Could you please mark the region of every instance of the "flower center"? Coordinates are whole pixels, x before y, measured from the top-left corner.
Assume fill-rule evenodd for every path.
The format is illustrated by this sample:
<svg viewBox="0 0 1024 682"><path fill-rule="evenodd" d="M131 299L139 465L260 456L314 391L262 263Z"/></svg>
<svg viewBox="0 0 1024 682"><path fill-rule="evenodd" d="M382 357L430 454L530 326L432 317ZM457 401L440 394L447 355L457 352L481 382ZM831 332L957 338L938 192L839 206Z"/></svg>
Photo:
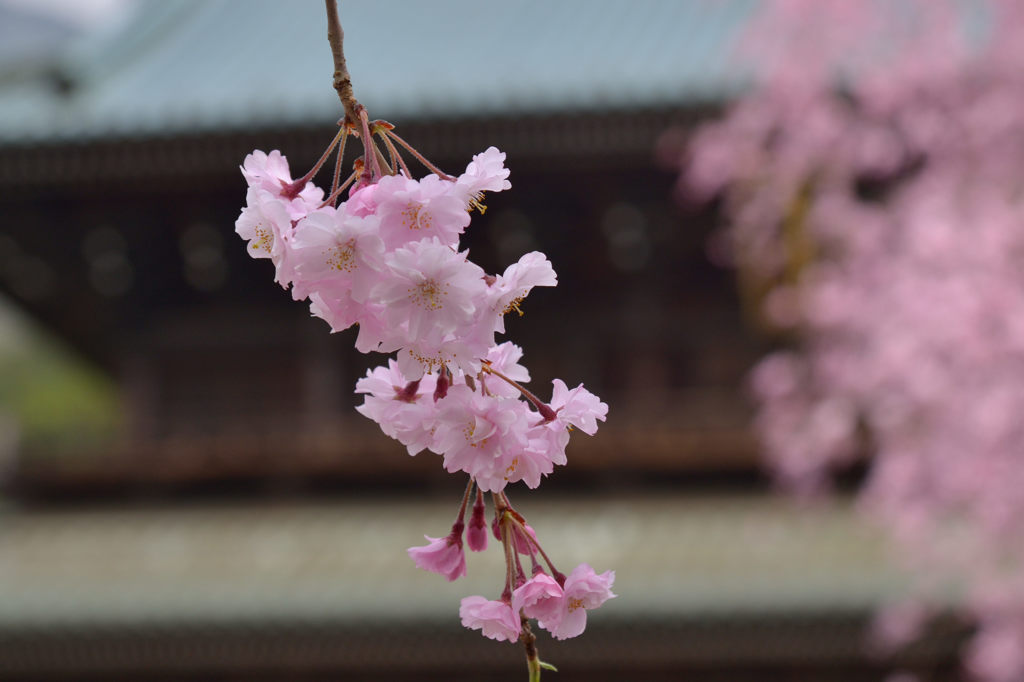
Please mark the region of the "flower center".
<svg viewBox="0 0 1024 682"><path fill-rule="evenodd" d="M254 232L256 239L252 241L251 248L256 251L264 251L269 254L272 250L274 239L273 233L265 228L261 224L257 224L254 228Z"/></svg>
<svg viewBox="0 0 1024 682"><path fill-rule="evenodd" d="M568 600L568 611L572 612L580 608L584 608L583 601L578 598L572 598Z"/></svg>
<svg viewBox="0 0 1024 682"><path fill-rule="evenodd" d="M343 245L337 245L325 251L326 261L327 265L332 268L339 271L343 271L351 273L356 267L356 263L354 257L355 243L355 239L351 239Z"/></svg>
<svg viewBox="0 0 1024 682"><path fill-rule="evenodd" d="M436 311L442 309L446 293L447 284L442 286L435 279L431 278L422 282L410 291L410 297L414 303L429 311Z"/></svg>
<svg viewBox="0 0 1024 682"><path fill-rule="evenodd" d="M410 202L402 212L402 225L412 230L429 229L432 227L432 217L430 213L423 211L423 205L416 202Z"/></svg>

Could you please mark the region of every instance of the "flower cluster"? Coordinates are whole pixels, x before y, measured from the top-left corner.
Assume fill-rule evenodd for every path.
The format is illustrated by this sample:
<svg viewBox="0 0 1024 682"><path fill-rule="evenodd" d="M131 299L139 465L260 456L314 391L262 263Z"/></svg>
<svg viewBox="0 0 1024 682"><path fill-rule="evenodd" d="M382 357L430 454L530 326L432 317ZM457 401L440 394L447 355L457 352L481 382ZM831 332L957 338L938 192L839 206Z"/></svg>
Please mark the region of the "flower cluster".
<svg viewBox="0 0 1024 682"><path fill-rule="evenodd" d="M956 4L915 0L899 5L818 0L780 0L761 5L744 46L775 46L774 59L760 59L760 85L722 120L703 125L689 148L682 188L689 199L721 194L729 223L724 240L755 297L767 321L799 341L790 349L772 354L755 369L752 383L759 405L757 424L769 457L784 479L806 489L818 485L828 471L868 452L872 462L860 506L891 532L916 575L922 603L906 612L921 614L948 596L925 591L954 582L964 585L961 607L979 623L965 662L975 678L995 682L1024 680L1024 546L1018 521L1024 514L1024 288L1021 175L1024 144L1024 85L1020 73L1024 4L1010 0L972 3L973 20L984 19L988 34L971 36ZM892 611L881 621L925 621ZM907 639L913 627L882 627ZM843 70L848 76L839 92L833 76Z"/></svg>
<svg viewBox="0 0 1024 682"><path fill-rule="evenodd" d="M585 563L566 577L557 571L530 528L507 499L506 485L521 481L533 489L558 465L564 465L570 429L593 435L607 414L607 405L581 385L571 389L555 378L548 403L522 386L531 378L521 362L522 350L511 342L496 343L495 335L505 332L504 315L519 308L533 287L556 285L556 273L544 253L528 252L501 274L489 275L458 248L474 209L483 211L483 193L510 189L504 154L493 147L475 156L462 175L453 178L430 166L383 122L369 123L363 114L361 133L344 124L335 143L351 134L361 136L366 152L347 183L339 185L337 170L330 194L310 182L320 165L298 181L292 178L285 158L277 151L254 151L241 168L248 185L247 201L236 223L236 232L247 241L250 256L272 261L277 282L337 332L358 325L357 349L398 355L357 382L356 392L366 397L357 409L414 455L426 449L441 456L444 470L469 474L469 483L450 534L408 551L417 566L454 580L466 573L463 534L472 550L485 550L489 532L504 543L507 561L504 593L498 602L472 596L462 601L462 623L495 639L517 640L526 618L534 618L557 638L573 637L584 631L586 612L611 597L612 571L598 575ZM399 142L435 172L415 180L392 143ZM488 530L483 492L492 494L495 518ZM475 500L467 534L464 515L475 488ZM524 571L520 554L531 557L530 577ZM379 135L391 164L372 139ZM547 564L550 574L538 564L538 554ZM339 200L350 184L347 200Z"/></svg>
<svg viewBox="0 0 1024 682"><path fill-rule="evenodd" d="M614 595L610 589L615 572L609 571L599 575L587 564L580 564L568 577L560 576L554 578L542 571L523 583L512 592L511 600L489 600L479 596L464 598L459 612L465 627L482 630L484 635L492 639L514 641L519 638L521 630L520 612L528 618L536 619L539 625L550 632L557 639L572 638L582 633L586 624L586 611L598 607Z"/></svg>

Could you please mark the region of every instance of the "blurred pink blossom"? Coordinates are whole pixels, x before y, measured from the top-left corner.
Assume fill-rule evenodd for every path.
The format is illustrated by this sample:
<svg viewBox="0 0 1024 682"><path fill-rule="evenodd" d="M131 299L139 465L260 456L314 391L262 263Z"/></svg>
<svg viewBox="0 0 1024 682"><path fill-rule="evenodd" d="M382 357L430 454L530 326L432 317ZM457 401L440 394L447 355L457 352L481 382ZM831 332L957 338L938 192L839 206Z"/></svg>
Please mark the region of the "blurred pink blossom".
<svg viewBox="0 0 1024 682"><path fill-rule="evenodd" d="M684 202L721 197L727 224L715 247L761 287L755 299L766 321L796 341L765 358L752 374L751 387L759 406L756 422L767 456L784 481L801 491L819 489L830 471L867 455L871 461L859 508L889 531L917 578L915 598L939 600L938 585L964 584L961 608L979 624L965 661L970 675L991 682L1024 679L1024 491L1024 181L1024 3L1008 0L967 3L935 1L776 0L759 4L740 54L755 75L756 86L721 118L699 128L684 155L679 194ZM926 613L906 611L881 618L876 633L895 642L912 636Z"/></svg>

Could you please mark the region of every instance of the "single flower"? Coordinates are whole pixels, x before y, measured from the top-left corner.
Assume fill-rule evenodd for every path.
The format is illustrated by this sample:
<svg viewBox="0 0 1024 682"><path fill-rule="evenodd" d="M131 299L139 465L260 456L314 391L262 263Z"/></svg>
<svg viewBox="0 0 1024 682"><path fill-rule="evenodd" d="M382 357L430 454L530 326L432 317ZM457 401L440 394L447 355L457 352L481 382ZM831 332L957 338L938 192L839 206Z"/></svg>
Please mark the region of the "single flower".
<svg viewBox="0 0 1024 682"><path fill-rule="evenodd" d="M466 628L481 630L484 636L494 640L514 642L519 638L521 626L520 618L507 601L488 600L481 596L471 596L461 599L460 612L461 622Z"/></svg>

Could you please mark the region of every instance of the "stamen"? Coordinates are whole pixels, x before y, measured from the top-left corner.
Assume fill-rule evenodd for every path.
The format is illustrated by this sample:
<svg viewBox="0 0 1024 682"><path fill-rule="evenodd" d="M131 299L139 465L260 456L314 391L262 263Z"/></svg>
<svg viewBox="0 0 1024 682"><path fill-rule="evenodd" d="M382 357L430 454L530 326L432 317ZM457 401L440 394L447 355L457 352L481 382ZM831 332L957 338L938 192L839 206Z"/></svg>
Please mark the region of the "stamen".
<svg viewBox="0 0 1024 682"><path fill-rule="evenodd" d="M475 209L482 215L486 214L486 206L483 202L483 192L477 192L474 196L470 198L469 203L470 210Z"/></svg>

